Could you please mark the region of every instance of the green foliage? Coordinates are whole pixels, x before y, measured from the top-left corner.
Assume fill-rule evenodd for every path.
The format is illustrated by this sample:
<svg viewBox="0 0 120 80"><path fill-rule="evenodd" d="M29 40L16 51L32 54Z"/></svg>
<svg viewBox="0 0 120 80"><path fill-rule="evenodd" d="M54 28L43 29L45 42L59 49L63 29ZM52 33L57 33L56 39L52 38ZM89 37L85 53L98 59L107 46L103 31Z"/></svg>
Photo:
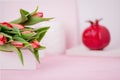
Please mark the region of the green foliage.
<svg viewBox="0 0 120 80"><path fill-rule="evenodd" d="M17 28L13 27L14 28L10 28L6 26L0 25L0 34L4 35L7 39L7 43L3 45L0 45L0 49L1 51L5 51L8 52L13 51L17 52L19 58L22 64L24 65L24 61L23 56L21 50L22 48L18 48L12 45L11 44L12 41L18 41L24 43L24 47L23 48L26 48L30 50L33 54L38 62L40 63L39 55L38 51L46 48L45 47L45 46L40 45L39 48L34 49L30 43L33 40L38 40L40 42L43 38L48 30L50 26L45 27L41 28L34 28L36 29L32 28L26 26L31 26L44 21L48 21L54 18L47 18L32 16L37 12L38 8L38 7L31 13L23 9L20 9L20 16L21 14L20 18L14 20L9 23L14 24L20 24L24 26L25 26L25 28L21 30ZM25 31L31 31L33 32L26 34L21 33Z"/></svg>

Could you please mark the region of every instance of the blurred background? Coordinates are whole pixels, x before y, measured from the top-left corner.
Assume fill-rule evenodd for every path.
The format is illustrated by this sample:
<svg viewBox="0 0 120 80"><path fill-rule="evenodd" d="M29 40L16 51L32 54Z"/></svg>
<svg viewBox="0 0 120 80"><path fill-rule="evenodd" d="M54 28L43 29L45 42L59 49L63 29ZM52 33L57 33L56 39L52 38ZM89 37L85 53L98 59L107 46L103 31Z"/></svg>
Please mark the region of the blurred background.
<svg viewBox="0 0 120 80"><path fill-rule="evenodd" d="M44 12L45 17L55 17L55 20L58 22L60 22L68 33L64 34L66 35L66 47L69 48L70 48L77 45L82 44L81 40L81 36L85 28L86 28L90 25L89 24L85 22L88 20L93 20L102 18L103 20L99 23L102 25L106 26L109 30L111 34L111 42L109 46L108 47L109 49L120 48L119 43L120 45L120 21L120 8L119 10L120 4L119 6L120 0L36 0L32 1L28 0L0 0L1 1L0 6L0 21L11 20L12 20L14 16L14 18L19 17L19 8L23 8L29 11L33 11L37 5L39 6L39 10ZM7 17L2 17L5 16ZM69 27L71 28L68 28ZM71 36L68 36L69 35Z"/></svg>
<svg viewBox="0 0 120 80"><path fill-rule="evenodd" d="M107 47L110 49L120 48L120 9L119 9L120 7L119 2L120 4L120 0L77 0L78 7L79 13L79 20L80 34L82 34L83 30L90 25L89 24L89 23L84 22L87 20L93 20L102 18L103 20L99 23L102 25L106 26L109 30L111 34L111 42L109 46Z"/></svg>

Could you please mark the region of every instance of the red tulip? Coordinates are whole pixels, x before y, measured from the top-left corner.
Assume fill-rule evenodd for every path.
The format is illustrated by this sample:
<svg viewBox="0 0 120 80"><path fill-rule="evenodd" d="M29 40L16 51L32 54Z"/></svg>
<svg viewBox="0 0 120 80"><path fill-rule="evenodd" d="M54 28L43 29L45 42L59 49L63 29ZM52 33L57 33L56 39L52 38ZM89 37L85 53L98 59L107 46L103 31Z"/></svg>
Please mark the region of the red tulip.
<svg viewBox="0 0 120 80"><path fill-rule="evenodd" d="M12 41L11 44L18 48L22 48L24 45L22 42L16 41Z"/></svg>
<svg viewBox="0 0 120 80"><path fill-rule="evenodd" d="M33 48L39 48L39 46L40 46L38 41L36 40L35 40L31 42Z"/></svg>
<svg viewBox="0 0 120 80"><path fill-rule="evenodd" d="M10 27L8 28L12 28L12 25L10 23L6 22L2 22L1 24L0 22L0 25Z"/></svg>
<svg viewBox="0 0 120 80"><path fill-rule="evenodd" d="M23 29L26 28L22 25L20 24L12 24L12 26L17 28L19 29Z"/></svg>
<svg viewBox="0 0 120 80"><path fill-rule="evenodd" d="M1 34L0 35L0 45L4 45L7 41L7 38Z"/></svg>
<svg viewBox="0 0 120 80"><path fill-rule="evenodd" d="M39 17L43 17L43 12L38 12L33 15L34 16Z"/></svg>

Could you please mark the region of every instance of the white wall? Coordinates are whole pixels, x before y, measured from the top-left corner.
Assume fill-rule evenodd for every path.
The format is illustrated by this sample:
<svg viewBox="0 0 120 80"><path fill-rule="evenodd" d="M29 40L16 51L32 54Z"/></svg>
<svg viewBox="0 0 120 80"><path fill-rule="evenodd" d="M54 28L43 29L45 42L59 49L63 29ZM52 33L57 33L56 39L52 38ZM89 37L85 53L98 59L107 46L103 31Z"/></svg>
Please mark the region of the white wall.
<svg viewBox="0 0 120 80"><path fill-rule="evenodd" d="M104 25L110 30L111 36L111 42L109 46L109 48L115 48L120 46L120 0L78 0L79 15L80 29L81 32L80 32L82 35L83 30L88 26L90 25L84 21L89 20L95 20L97 18L99 19L102 18L104 19L100 22L103 26Z"/></svg>

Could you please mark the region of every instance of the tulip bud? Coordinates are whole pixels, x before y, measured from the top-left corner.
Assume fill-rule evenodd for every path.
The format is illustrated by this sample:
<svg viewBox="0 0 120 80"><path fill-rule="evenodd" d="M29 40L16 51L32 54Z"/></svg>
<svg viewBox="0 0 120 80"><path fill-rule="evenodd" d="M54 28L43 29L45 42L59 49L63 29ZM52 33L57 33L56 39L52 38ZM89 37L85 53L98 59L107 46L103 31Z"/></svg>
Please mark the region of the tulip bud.
<svg viewBox="0 0 120 80"><path fill-rule="evenodd" d="M7 27L12 28L12 25L10 23L6 22L2 22L1 24L0 22L0 25L5 26Z"/></svg>
<svg viewBox="0 0 120 80"><path fill-rule="evenodd" d="M12 26L17 28L19 29L23 29L26 28L22 25L20 24L12 24Z"/></svg>
<svg viewBox="0 0 120 80"><path fill-rule="evenodd" d="M39 46L40 46L38 41L36 40L35 40L31 42L33 48L39 48Z"/></svg>
<svg viewBox="0 0 120 80"><path fill-rule="evenodd" d="M16 41L12 41L11 44L18 48L22 48L24 45L22 42Z"/></svg>
<svg viewBox="0 0 120 80"><path fill-rule="evenodd" d="M7 41L7 38L1 34L0 35L0 45L4 45Z"/></svg>
<svg viewBox="0 0 120 80"><path fill-rule="evenodd" d="M38 12L33 15L34 16L39 17L43 17L43 12Z"/></svg>

